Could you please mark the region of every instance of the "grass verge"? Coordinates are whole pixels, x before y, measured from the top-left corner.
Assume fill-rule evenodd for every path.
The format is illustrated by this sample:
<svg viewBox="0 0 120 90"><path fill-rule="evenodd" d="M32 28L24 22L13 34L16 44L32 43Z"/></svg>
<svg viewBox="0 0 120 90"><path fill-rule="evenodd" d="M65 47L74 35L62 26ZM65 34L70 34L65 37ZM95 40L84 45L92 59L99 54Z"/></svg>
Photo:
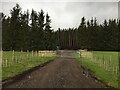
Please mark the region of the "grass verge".
<svg viewBox="0 0 120 90"><path fill-rule="evenodd" d="M91 70L93 72L91 74L96 77L97 77L97 79L101 80L109 86L116 88L118 88L118 81L119 83L118 79L118 75L113 73L109 71L107 71L103 68L93 62L90 61L92 60L85 58L79 57L79 54L77 53L76 52L75 56L78 61L79 61L82 66L86 68Z"/></svg>
<svg viewBox="0 0 120 90"><path fill-rule="evenodd" d="M11 77L15 76L21 73L34 67L49 61L57 58L57 56L48 56L46 57L35 57L32 59L28 60L24 60L24 62L20 63L15 63L12 65L8 67L3 67L2 70L2 80L4 80Z"/></svg>

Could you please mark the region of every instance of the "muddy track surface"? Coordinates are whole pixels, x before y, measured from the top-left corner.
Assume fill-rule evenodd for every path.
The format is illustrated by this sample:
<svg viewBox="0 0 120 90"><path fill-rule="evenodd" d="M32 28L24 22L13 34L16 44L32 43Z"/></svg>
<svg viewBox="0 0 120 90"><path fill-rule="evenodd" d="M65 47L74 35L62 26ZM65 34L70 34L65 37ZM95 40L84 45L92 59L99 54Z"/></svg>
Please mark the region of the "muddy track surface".
<svg viewBox="0 0 120 90"><path fill-rule="evenodd" d="M104 86L104 85L98 82L94 79L90 77L85 76L82 72L82 69L78 61L74 58L73 57L73 52L75 51L69 51L65 50L67 51L60 51L59 53L61 57L49 63L43 67L39 68L36 70L32 72L28 75L22 78L16 82L14 83L12 83L8 85L3 86L3 88L103 88Z"/></svg>

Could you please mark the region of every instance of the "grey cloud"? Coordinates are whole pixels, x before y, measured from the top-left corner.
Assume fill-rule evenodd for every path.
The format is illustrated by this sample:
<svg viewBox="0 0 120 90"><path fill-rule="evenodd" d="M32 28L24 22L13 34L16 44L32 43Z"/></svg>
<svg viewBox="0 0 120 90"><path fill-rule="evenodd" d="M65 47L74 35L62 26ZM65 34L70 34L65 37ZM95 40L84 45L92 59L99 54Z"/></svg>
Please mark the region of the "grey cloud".
<svg viewBox="0 0 120 90"><path fill-rule="evenodd" d="M36 11L40 11L42 9L46 12L44 13L48 12L51 17L52 21L52 27L55 29L60 28L58 27L63 28L74 27L78 27L79 24L82 16L86 17L86 19L91 19L91 17L95 17L97 18L99 23L100 23L105 19L114 18L118 18L118 3L116 2L43 2L45 3L41 2L35 3L31 2L33 3L29 2L26 6L26 3L22 2L20 2L21 7L22 7L25 11L28 7L29 9L33 7ZM5 4L4 2L3 8L4 12L8 14L10 11L10 7L11 9L14 5L15 7L15 2L13 3L9 3L11 2L7 3L7 1ZM29 5L33 4L32 5L32 6Z"/></svg>
<svg viewBox="0 0 120 90"><path fill-rule="evenodd" d="M99 23L102 23L104 19L117 18L118 16L118 3L116 2L77 2L71 3L72 2L68 3L67 4L65 8L65 12L66 10L68 14L69 13L74 16L74 25L76 22L76 25L80 25L79 24L81 17L85 16L87 19L91 19L91 17L95 17L97 18Z"/></svg>

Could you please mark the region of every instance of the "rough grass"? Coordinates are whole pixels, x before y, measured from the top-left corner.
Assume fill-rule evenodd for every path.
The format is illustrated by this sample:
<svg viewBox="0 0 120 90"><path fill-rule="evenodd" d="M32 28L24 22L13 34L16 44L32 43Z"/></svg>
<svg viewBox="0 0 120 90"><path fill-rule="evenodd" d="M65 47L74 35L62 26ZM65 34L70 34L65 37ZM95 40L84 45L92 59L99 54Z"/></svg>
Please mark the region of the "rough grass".
<svg viewBox="0 0 120 90"><path fill-rule="evenodd" d="M6 66L2 67L2 80L4 80L10 77L12 77L21 73L29 69L31 69L31 68L39 65L54 59L58 57L54 55L52 56L43 56L45 57L37 56L31 57L31 53L32 55L31 51L30 53L28 53L28 57L26 56L27 54L26 52L21 52L23 53L19 52L15 52L15 57L17 57L19 59L16 63L15 59L13 62L12 59L12 55L11 57L12 53L13 52L4 52L3 54L3 58L5 61L5 58L8 58L9 62L7 68ZM21 58L22 56L22 60ZM35 53L34 54L35 56Z"/></svg>
<svg viewBox="0 0 120 90"><path fill-rule="evenodd" d="M111 63L115 65L115 66L118 65L118 61L119 53L117 52L112 52L108 51L110 52L106 51L102 52L103 51L92 51L90 52L94 55L92 56L96 56L97 58L97 56L102 57L104 56L104 58L107 62L109 59L111 55Z"/></svg>
<svg viewBox="0 0 120 90"><path fill-rule="evenodd" d="M79 57L79 54L78 53L76 54L75 55L77 59L78 61L79 59L80 64L84 67L90 69L92 71L92 75L93 75L99 79L100 80L101 80L108 85L114 87L114 88L118 88L118 83L119 83L118 79L118 75L113 73L114 72L108 71L107 71L102 67L101 67L97 64L96 64L90 60L91 59ZM106 52L96 51L91 52L94 53L92 54L98 56L102 55L100 56L104 55L106 58L105 60L107 60L107 55L108 56L112 55L112 63L116 64L117 66L118 64L118 53L116 52Z"/></svg>

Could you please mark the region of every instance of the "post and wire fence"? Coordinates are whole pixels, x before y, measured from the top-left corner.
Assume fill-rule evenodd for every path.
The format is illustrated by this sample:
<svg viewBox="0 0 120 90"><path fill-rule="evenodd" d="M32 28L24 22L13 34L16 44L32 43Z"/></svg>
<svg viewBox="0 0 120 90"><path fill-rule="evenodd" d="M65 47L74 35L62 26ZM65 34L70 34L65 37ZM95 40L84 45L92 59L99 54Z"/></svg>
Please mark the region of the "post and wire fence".
<svg viewBox="0 0 120 90"><path fill-rule="evenodd" d="M44 57L52 56L56 55L56 51L31 51L27 50L26 52L22 51L22 50L19 52L12 50L14 51L2 51L1 49L1 54L2 56L1 61L2 67L7 67L11 66L16 63L20 64L23 63L24 65L24 61L33 60L35 59L33 58Z"/></svg>
<svg viewBox="0 0 120 90"><path fill-rule="evenodd" d="M81 50L79 51L80 57L87 58L87 59L92 61L93 63L98 65L99 66L103 68L107 71L111 72L118 75L119 73L119 65L118 60L116 60L114 59L112 55L103 55L105 54L101 55L96 55L93 53L89 51L85 50ZM118 54L118 57L115 57L118 59L119 56Z"/></svg>

